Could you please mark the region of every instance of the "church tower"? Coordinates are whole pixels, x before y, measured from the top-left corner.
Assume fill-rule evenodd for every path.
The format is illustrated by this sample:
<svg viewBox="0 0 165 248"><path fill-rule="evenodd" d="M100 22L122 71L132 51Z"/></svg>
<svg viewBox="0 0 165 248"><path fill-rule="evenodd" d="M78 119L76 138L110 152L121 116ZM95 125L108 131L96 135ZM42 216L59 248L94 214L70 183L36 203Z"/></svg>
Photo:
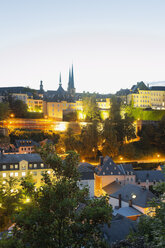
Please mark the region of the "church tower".
<svg viewBox="0 0 165 248"><path fill-rule="evenodd" d="M67 89L70 96L73 97L75 96L75 92L74 81L74 76L73 67L73 63L72 66L72 70L69 69L69 78L68 85L68 89Z"/></svg>
<svg viewBox="0 0 165 248"><path fill-rule="evenodd" d="M44 91L43 88L43 81L40 81L40 91L43 92Z"/></svg>

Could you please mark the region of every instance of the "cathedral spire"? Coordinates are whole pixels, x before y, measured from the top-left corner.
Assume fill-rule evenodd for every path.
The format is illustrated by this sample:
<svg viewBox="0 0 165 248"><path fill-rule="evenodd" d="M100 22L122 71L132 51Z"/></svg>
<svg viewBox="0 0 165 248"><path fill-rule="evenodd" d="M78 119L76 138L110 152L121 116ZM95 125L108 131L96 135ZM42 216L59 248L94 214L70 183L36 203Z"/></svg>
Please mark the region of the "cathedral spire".
<svg viewBox="0 0 165 248"><path fill-rule="evenodd" d="M62 84L61 79L61 73L60 71L59 80L59 86L63 85Z"/></svg>
<svg viewBox="0 0 165 248"><path fill-rule="evenodd" d="M71 74L72 80L71 79L72 84L71 86L73 90L74 88L74 76L73 67L73 63L72 66L72 76Z"/></svg>
<svg viewBox="0 0 165 248"><path fill-rule="evenodd" d="M40 91L43 91L43 81L41 79L40 84Z"/></svg>

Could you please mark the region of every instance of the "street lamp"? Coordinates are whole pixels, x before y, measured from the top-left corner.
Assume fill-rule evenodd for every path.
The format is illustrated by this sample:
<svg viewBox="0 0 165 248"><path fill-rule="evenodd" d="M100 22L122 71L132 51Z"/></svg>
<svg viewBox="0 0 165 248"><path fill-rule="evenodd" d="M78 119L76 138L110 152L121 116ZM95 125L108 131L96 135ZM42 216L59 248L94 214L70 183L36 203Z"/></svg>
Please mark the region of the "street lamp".
<svg viewBox="0 0 165 248"><path fill-rule="evenodd" d="M120 161L124 160L123 159L123 157L120 157Z"/></svg>
<svg viewBox="0 0 165 248"><path fill-rule="evenodd" d="M11 116L9 117L14 118L14 114L13 113L9 115Z"/></svg>

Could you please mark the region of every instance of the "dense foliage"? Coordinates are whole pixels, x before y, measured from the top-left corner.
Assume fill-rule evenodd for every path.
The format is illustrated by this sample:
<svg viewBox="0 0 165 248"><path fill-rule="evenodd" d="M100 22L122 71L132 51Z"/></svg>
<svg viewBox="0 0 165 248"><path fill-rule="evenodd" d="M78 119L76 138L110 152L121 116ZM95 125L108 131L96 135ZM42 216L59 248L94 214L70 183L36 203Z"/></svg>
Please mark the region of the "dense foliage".
<svg viewBox="0 0 165 248"><path fill-rule="evenodd" d="M100 226L105 223L110 224L112 209L108 202L108 197L102 197L98 199L88 199L88 190L86 187L80 190L78 180L79 182L79 174L77 170L78 161L78 155L74 152L69 152L64 160L58 157L52 146L45 146L40 149L40 153L43 159L53 171L55 177L51 177L48 173L43 174L43 181L42 186L36 189L34 184L30 176L21 180L20 189L20 197L18 197L19 203L10 193L5 196L0 198L4 209L9 209L5 203L8 198L11 204L11 211L8 211L8 217L11 218L15 225L12 237L7 237L0 241L0 247L18 247L23 248L30 247L34 248L38 247L45 248L88 247L92 248L106 247L106 243L104 241L100 231ZM21 204L23 199L29 199L29 201L23 201L24 204ZM4 190L4 188L0 192L2 197ZM1 187L6 187L6 184L1 184Z"/></svg>

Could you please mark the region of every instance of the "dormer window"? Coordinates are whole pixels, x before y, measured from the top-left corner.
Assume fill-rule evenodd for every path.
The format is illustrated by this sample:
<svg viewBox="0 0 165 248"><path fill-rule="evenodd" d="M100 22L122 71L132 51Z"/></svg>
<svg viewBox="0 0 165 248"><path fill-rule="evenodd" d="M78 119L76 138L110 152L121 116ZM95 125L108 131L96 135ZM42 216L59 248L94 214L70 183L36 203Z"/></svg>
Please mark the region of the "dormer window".
<svg viewBox="0 0 165 248"><path fill-rule="evenodd" d="M111 172L111 175L113 175L113 172Z"/></svg>

